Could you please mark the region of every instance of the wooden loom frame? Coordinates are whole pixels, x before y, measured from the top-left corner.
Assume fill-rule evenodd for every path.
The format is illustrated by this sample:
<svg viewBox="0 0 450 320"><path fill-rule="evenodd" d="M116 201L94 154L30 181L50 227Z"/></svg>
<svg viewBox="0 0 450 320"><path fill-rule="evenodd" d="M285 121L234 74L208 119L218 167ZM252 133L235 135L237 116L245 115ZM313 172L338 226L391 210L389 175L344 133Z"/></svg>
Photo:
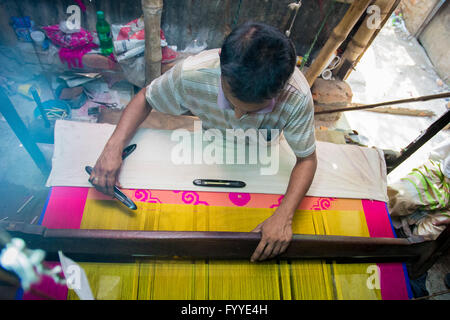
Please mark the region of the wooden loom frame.
<svg viewBox="0 0 450 320"><path fill-rule="evenodd" d="M57 257L58 251L62 251L69 256L79 261L101 261L105 262L116 261L125 262L143 258L174 259L249 259L261 239L260 233L246 232L224 232L154 231L107 230L89 229L49 229L43 226L16 222L0 222L0 227L9 232L12 236L22 238L30 249L42 249L51 257ZM405 262L409 264L409 276L414 279L423 275L450 246L450 224L439 236L436 240L426 241L421 237L397 238L376 238L345 236L311 235L294 234L291 242L286 252L278 257L285 259L318 259L349 263L378 262Z"/></svg>
<svg viewBox="0 0 450 320"><path fill-rule="evenodd" d="M27 246L32 249L43 249L50 256L56 256L59 249L76 260L87 261L109 261L113 259L124 261L148 257L158 258L211 259L249 259L261 238L260 233L226 232L187 232L63 229L48 229L43 226L11 222L0 222L0 226L13 236L22 238L27 242ZM329 259L345 262L410 262L409 274L410 278L417 278L427 271L434 263L450 247L450 226L448 226L435 241L424 241L421 237L399 238L375 238L340 236L306 235L295 234L287 251L279 257L287 259ZM343 20L335 29L314 63L305 75L312 86L327 60L346 38L371 1L365 0L358 2L354 1ZM162 0L142 0L146 31L154 30L146 33L146 43L145 58L147 63L146 74L147 83L160 73L161 56L159 50L150 50L151 46L159 46L159 34L150 26L159 24L162 5ZM9 121L21 141L27 141L23 144L45 176L50 169L15 112ZM9 111L14 109L5 93L0 89L0 101L5 101ZM104 254L107 247L108 255ZM151 56L151 52L158 53ZM393 5L390 12L396 7Z"/></svg>

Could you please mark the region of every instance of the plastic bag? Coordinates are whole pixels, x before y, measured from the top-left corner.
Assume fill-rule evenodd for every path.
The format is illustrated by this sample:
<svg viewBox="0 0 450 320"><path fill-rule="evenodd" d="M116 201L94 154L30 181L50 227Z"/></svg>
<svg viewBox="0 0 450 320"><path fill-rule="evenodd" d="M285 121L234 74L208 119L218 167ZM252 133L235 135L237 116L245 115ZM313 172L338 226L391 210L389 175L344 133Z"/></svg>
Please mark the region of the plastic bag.
<svg viewBox="0 0 450 320"><path fill-rule="evenodd" d="M195 39L191 41L191 43L181 52L191 54L196 54L206 49L207 47L207 42L196 39Z"/></svg>
<svg viewBox="0 0 450 320"><path fill-rule="evenodd" d="M143 18L141 17L130 22L125 25L115 24L111 25L111 31L113 36L114 54L122 69L127 80L131 83L139 87L145 87L145 59L143 55L145 51L145 31ZM162 63L168 62L176 58L176 51L171 56L163 54L163 59ZM160 31L161 45L162 48L168 47L163 30Z"/></svg>
<svg viewBox="0 0 450 320"><path fill-rule="evenodd" d="M428 161L419 167L412 170L407 176L388 186L389 208L393 223L397 228L401 226L405 234L410 235L412 230L412 234L422 236L427 239L431 240L436 238L446 226L435 226L434 222L441 221L450 217L450 181L449 168L446 167L450 161L450 142L444 142L437 147L430 153Z"/></svg>

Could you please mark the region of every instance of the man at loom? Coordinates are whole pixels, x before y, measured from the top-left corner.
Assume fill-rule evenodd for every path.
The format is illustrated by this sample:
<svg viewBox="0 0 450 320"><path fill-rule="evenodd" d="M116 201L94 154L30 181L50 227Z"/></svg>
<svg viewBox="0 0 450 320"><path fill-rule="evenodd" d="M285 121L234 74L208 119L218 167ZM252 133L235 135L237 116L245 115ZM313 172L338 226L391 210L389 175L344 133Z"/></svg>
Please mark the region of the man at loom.
<svg viewBox="0 0 450 320"><path fill-rule="evenodd" d="M286 250L292 238L292 221L295 211L310 187L316 170L317 164L315 149L313 103L308 83L302 74L296 67L296 51L290 39L273 27L260 23L246 23L232 31L225 40L221 49L208 50L180 62L137 94L126 107L116 128L97 161L89 180L98 190L112 196L122 162L122 151L137 129L153 109L167 114L176 115L192 114L199 117L202 121L204 129L216 128L220 130L240 128L244 130L265 128L282 130L287 141L298 159L291 174L287 190L281 204L269 218L257 226L253 231L262 233L261 240L252 256L250 261L259 261L277 256Z"/></svg>

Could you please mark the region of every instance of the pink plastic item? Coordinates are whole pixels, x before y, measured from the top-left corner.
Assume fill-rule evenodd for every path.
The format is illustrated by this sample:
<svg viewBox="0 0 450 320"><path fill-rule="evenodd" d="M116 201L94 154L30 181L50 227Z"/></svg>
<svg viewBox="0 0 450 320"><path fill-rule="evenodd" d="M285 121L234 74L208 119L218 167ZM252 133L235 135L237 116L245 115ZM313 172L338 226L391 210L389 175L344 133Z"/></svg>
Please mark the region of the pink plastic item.
<svg viewBox="0 0 450 320"><path fill-rule="evenodd" d="M72 34L67 34L60 30L59 25L51 25L53 26L42 27L45 31L49 39L56 45L62 47L74 49L77 48L82 47L93 42L93 38L90 32L80 27L80 31Z"/></svg>
<svg viewBox="0 0 450 320"><path fill-rule="evenodd" d="M68 67L83 68L82 57L87 53L98 46L92 42L93 38L90 32L82 28L81 28L79 32L68 34L65 33L60 30L59 25L53 25L51 26L43 27L47 35L52 42L56 45L61 47L59 54L60 59L63 63L67 63Z"/></svg>
<svg viewBox="0 0 450 320"><path fill-rule="evenodd" d="M74 49L65 48L61 48L59 51L59 56L62 62L66 62L68 66L69 69L73 67L76 68L83 68L83 64L82 62L83 56L87 53L93 48L98 47L93 42L82 47Z"/></svg>

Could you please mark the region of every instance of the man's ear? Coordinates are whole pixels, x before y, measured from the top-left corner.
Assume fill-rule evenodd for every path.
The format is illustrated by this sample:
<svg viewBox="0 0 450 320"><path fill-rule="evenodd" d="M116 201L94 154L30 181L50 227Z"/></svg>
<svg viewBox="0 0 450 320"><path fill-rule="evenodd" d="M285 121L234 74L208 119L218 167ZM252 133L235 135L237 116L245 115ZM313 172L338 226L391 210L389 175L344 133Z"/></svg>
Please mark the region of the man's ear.
<svg viewBox="0 0 450 320"><path fill-rule="evenodd" d="M221 47L218 52L219 56L221 55Z"/></svg>

